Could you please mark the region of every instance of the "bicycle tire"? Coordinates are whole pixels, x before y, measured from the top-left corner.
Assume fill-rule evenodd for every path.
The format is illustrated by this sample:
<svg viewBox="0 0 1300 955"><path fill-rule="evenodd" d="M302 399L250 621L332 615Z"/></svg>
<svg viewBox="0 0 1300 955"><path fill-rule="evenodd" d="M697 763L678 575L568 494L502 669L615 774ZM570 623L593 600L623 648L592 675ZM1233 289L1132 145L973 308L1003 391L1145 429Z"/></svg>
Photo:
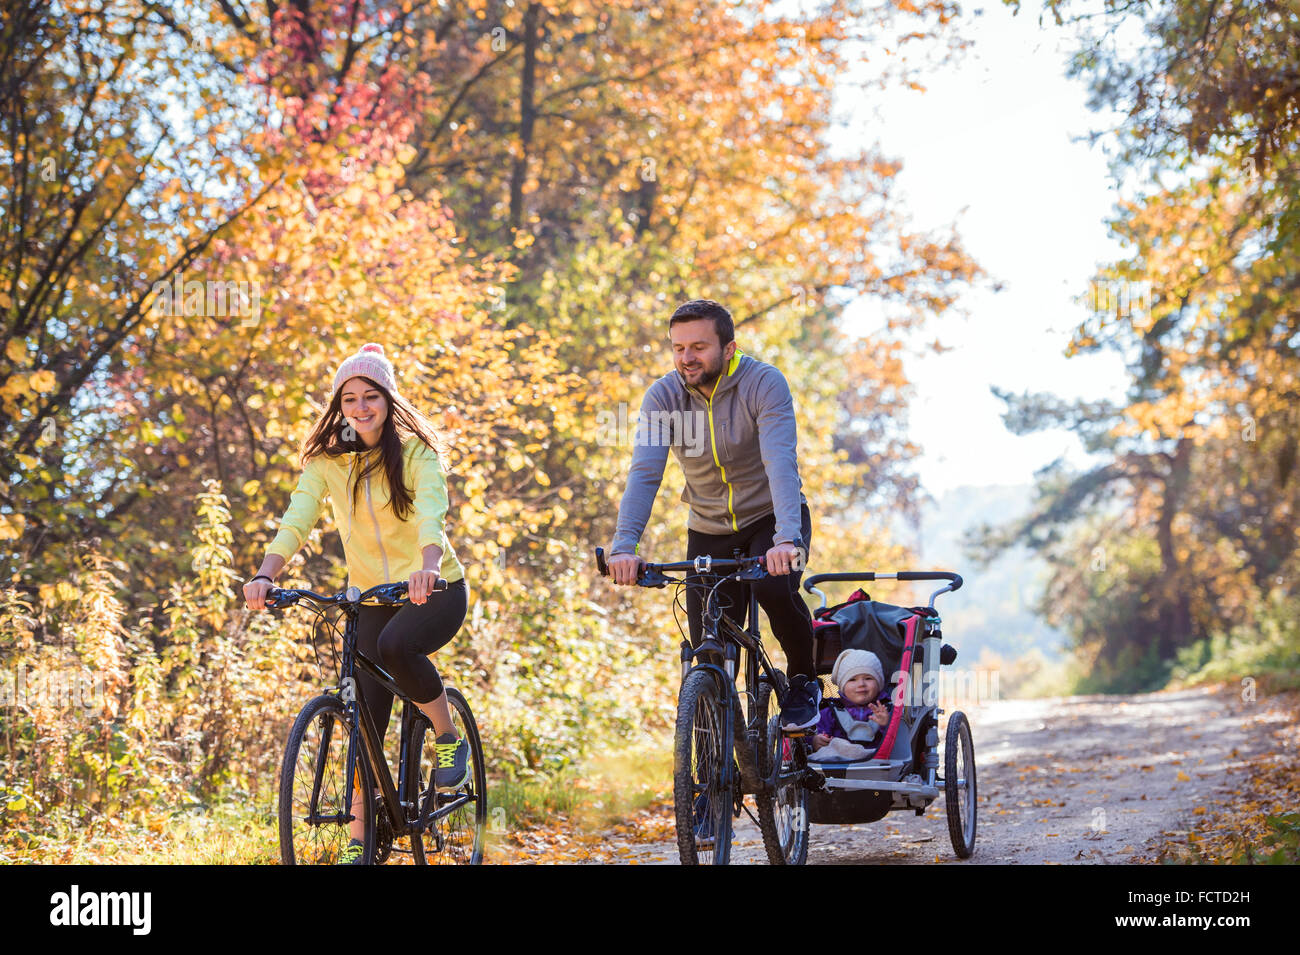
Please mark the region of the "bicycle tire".
<svg viewBox="0 0 1300 955"><path fill-rule="evenodd" d="M949 718L946 732L944 774L946 812L950 837L954 851L959 858L969 858L973 852L976 832L976 804L977 800L976 777L972 738L968 720L963 712L955 711Z"/></svg>
<svg viewBox="0 0 1300 955"><path fill-rule="evenodd" d="M728 865L732 838L732 814L736 781L731 771L734 727L729 695L713 673L706 669L696 669L687 674L679 693L674 749L674 801L679 857L682 865ZM712 824L712 846L703 841L707 829L697 835L697 826Z"/></svg>
<svg viewBox="0 0 1300 955"><path fill-rule="evenodd" d="M338 697L327 694L311 699L299 713L290 731L281 766L277 809L282 864L334 864L350 839L347 806L341 805L345 794L347 751L352 731L345 706ZM360 796L360 812L366 822L362 862L368 865L374 860L376 837L374 796L370 770L358 746L356 771L360 777L360 785L352 787ZM338 817L334 822L312 821L323 817Z"/></svg>
<svg viewBox="0 0 1300 955"><path fill-rule="evenodd" d="M770 706L777 694L767 685L759 695L757 710L764 735L760 741L760 770L766 784L765 789L756 796L758 822L769 863L775 865L805 865L809 844L809 817L807 807L807 789L793 781L777 788L776 778L782 767L785 738L781 732L779 712L768 716ZM778 679L785 683L784 675L778 675Z"/></svg>
<svg viewBox="0 0 1300 955"><path fill-rule="evenodd" d="M460 692L453 688L446 688L448 702L458 734L466 740L470 748L468 781L448 795L455 799L460 793L472 797L471 801L433 823L430 828L412 835L410 841L414 864L454 864L477 865L483 861L487 813L485 758L476 724L468 703ZM414 724L410 751L418 762L410 776L416 788L415 804L423 815L430 798L441 798L443 794L433 792L433 775L436 765L433 727L420 712Z"/></svg>

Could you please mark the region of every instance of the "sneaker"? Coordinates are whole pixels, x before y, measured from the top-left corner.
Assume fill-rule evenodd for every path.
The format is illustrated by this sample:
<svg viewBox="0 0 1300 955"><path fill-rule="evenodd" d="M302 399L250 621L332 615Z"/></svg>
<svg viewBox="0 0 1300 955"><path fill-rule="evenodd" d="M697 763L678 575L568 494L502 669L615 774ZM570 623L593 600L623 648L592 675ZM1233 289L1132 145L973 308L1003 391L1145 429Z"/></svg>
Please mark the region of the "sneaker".
<svg viewBox="0 0 1300 955"><path fill-rule="evenodd" d="M364 852L364 845L362 841L355 839L351 839L348 844L342 851L337 864L362 864L362 859Z"/></svg>
<svg viewBox="0 0 1300 955"><path fill-rule="evenodd" d="M791 680L786 702L781 715L781 726L783 731L795 731L811 729L818 723L820 714L821 692L820 681L808 677L802 674L796 674Z"/></svg>
<svg viewBox="0 0 1300 955"><path fill-rule="evenodd" d="M436 756L435 785L440 790L454 790L465 784L469 776L469 769L468 765L469 749L467 742L450 734L445 734L436 738L435 744Z"/></svg>
<svg viewBox="0 0 1300 955"><path fill-rule="evenodd" d="M700 793L695 801L693 814L696 821L693 834L696 848L700 850L705 850L713 848L715 841L713 813L706 793Z"/></svg>

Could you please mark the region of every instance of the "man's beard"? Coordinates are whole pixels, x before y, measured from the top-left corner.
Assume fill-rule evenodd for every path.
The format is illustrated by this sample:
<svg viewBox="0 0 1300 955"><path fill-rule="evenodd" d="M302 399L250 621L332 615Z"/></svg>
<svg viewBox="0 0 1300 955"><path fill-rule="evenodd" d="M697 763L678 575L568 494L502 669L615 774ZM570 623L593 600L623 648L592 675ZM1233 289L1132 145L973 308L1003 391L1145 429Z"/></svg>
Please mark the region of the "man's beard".
<svg viewBox="0 0 1300 955"><path fill-rule="evenodd" d="M701 376L699 381L693 386L702 389L709 389L720 378L725 365L726 358L720 355L716 365L710 366L701 361ZM688 378L689 384L689 376L683 371L683 376Z"/></svg>

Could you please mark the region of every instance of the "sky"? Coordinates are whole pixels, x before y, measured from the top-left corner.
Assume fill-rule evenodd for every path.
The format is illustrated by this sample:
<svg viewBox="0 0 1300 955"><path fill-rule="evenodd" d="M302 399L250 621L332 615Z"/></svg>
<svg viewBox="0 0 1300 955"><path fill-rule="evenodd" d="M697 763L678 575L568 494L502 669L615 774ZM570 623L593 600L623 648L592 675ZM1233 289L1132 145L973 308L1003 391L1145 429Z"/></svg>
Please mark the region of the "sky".
<svg viewBox="0 0 1300 955"><path fill-rule="evenodd" d="M910 213L909 227L919 230L956 228L968 253L989 273L989 281L963 295L959 305L967 314L932 318L915 338L916 351L905 364L915 388L909 419L909 437L925 449L917 467L925 489L937 496L957 485L1030 483L1034 471L1062 455L1077 465L1087 461L1077 439L1063 430L1016 437L1001 422L1002 403L989 392L990 384L1015 392L1050 391L1063 397L1122 398L1127 378L1119 355L1063 356L1071 332L1087 315L1081 300L1098 265L1124 256L1104 225L1117 196L1101 145L1071 139L1115 123L1113 118L1088 111L1084 81L1066 79L1070 33L1048 21L1040 27L1031 0L1017 16L996 0L978 0L964 8L956 29L974 42L952 63L921 76L925 93L903 88L851 99L852 114L840 135L877 148L904 165L896 178L895 199ZM870 328L882 321L869 300L857 299L845 311L849 327ZM924 355L921 345L937 338L953 351ZM987 287L1002 282L1000 293Z"/></svg>

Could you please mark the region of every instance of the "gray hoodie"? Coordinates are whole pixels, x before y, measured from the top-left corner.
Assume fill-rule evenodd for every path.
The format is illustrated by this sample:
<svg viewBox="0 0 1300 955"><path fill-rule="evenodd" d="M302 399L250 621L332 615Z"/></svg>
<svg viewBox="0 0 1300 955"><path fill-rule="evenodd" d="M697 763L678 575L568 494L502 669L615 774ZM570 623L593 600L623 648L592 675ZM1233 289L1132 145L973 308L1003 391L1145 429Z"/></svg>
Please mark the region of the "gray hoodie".
<svg viewBox="0 0 1300 955"><path fill-rule="evenodd" d="M802 495L797 459L796 425L791 392L783 375L774 367L736 350L710 399L689 387L677 369L655 381L645 394L639 413L628 480L609 554L634 553L648 521L671 447L683 470L686 484L681 499L690 505L688 528L702 533L719 535L733 532L775 511L773 544L796 539L800 536Z"/></svg>

